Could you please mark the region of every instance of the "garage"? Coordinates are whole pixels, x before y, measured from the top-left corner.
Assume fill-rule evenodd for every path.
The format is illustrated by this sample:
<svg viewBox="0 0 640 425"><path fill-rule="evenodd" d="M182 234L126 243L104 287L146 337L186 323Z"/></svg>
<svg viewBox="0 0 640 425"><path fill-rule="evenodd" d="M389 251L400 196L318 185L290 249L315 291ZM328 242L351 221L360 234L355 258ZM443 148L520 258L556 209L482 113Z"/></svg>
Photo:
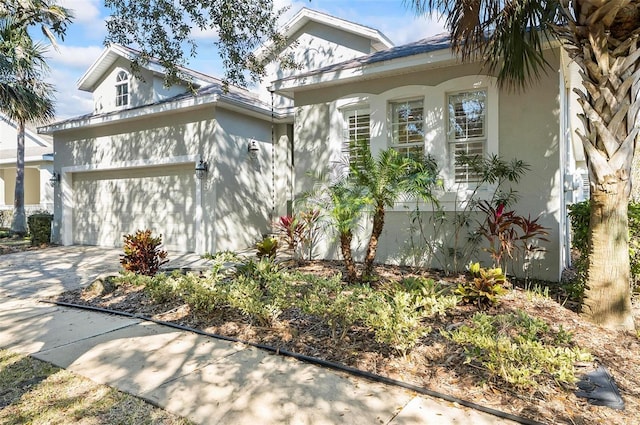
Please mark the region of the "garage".
<svg viewBox="0 0 640 425"><path fill-rule="evenodd" d="M73 226L73 244L122 247L124 234L133 233L137 230L151 229L154 235L162 234L165 249L180 252L195 252L194 221L196 208L195 181L193 164L100 171L77 172L72 174Z"/></svg>

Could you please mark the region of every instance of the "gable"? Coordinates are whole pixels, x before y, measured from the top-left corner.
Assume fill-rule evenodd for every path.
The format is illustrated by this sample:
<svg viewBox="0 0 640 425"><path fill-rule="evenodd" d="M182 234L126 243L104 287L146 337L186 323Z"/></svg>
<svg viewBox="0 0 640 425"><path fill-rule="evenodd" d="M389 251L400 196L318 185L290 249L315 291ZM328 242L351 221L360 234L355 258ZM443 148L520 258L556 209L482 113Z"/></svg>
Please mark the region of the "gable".
<svg viewBox="0 0 640 425"><path fill-rule="evenodd" d="M267 94L267 89L273 81L310 72L315 70L370 54L393 46L392 42L385 36L377 30L309 9L304 8L280 30L286 40L286 45L281 51L269 52L272 45L268 44L255 52L258 57L270 54L283 56L291 60L295 67L283 67L276 61L271 62L266 68L266 75L262 83L262 92ZM274 106L287 107L290 103L283 99L277 99Z"/></svg>
<svg viewBox="0 0 640 425"><path fill-rule="evenodd" d="M174 85L168 88L163 85L163 78L148 69L140 69L138 73L132 73L131 68L131 61L120 56L103 75L93 90L94 113L101 113L124 109L134 108L155 103L188 91L187 85ZM118 104L118 85L127 85L126 92L127 98L125 104ZM118 76L126 75L127 81L118 81Z"/></svg>
<svg viewBox="0 0 640 425"><path fill-rule="evenodd" d="M93 93L94 109L93 113L104 113L150 105L181 94L189 92L188 83L176 84L169 87L164 86L164 72L162 68L155 60L151 60L136 72L132 72L132 63L139 53L132 49L117 45L109 45L76 84L79 89ZM214 78L182 67L181 72L188 78L195 88L219 82L219 80Z"/></svg>

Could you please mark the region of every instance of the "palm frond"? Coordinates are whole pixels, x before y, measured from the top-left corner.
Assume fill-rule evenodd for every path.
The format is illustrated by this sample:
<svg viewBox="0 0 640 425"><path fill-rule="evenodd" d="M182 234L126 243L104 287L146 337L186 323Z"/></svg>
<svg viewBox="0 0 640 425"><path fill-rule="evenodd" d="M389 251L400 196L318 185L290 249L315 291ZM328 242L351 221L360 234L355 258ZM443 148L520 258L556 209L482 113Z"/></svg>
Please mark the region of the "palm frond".
<svg viewBox="0 0 640 425"><path fill-rule="evenodd" d="M487 70L498 78L500 86L516 91L527 87L539 80L549 66L544 51L547 43L556 37L554 28L564 20L559 1L513 0L405 0L405 4L419 14L438 12L446 16L446 25L452 36L452 50L460 55L463 61L482 61Z"/></svg>

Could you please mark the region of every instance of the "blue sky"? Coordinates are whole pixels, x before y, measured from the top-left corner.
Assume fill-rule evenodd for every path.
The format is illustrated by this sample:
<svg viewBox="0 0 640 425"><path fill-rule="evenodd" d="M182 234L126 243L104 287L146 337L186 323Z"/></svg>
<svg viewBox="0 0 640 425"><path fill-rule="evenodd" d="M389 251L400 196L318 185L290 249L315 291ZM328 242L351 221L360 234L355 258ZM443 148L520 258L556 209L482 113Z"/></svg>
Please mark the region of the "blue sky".
<svg viewBox="0 0 640 425"><path fill-rule="evenodd" d="M105 19L110 12L102 6L102 0L59 0L56 2L72 10L75 18L57 52L52 49L49 53L51 72L50 81L56 88L56 102L57 120L92 112L91 94L77 90L76 84L79 79L101 53L106 32ZM283 24L303 6L327 13L337 17L378 29L388 37L397 45L427 37L444 31L444 22L436 18L416 17L414 13L406 8L401 0L274 0L277 6L290 6L288 12L281 18ZM213 45L216 39L215 33L199 33L194 35L198 44L198 57L190 62L188 66L193 69L216 76L223 76L223 71Z"/></svg>

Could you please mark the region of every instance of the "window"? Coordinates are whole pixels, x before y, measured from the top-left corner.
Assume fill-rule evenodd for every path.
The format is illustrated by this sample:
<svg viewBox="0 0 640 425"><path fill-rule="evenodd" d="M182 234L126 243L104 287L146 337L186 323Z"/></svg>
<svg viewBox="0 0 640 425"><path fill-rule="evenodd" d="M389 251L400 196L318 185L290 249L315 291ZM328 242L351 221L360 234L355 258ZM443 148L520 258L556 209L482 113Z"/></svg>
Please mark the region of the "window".
<svg viewBox="0 0 640 425"><path fill-rule="evenodd" d="M424 154L424 127L423 100L410 100L412 101L394 102L390 103L391 115L391 146L403 155L414 156L421 158Z"/></svg>
<svg viewBox="0 0 640 425"><path fill-rule="evenodd" d="M127 106L129 103L129 78L128 74L124 71L120 71L117 75L116 80L116 106L118 107Z"/></svg>
<svg viewBox="0 0 640 425"><path fill-rule="evenodd" d="M349 163L354 164L358 162L358 144L365 143L366 145L370 145L370 115L368 109L359 109L345 112L344 117L344 131L342 153L344 156L349 158Z"/></svg>
<svg viewBox="0 0 640 425"><path fill-rule="evenodd" d="M486 104L487 94L486 90L475 90L448 95L448 102L449 128L448 132L449 146L454 165L455 183L478 182L482 176L470 169L468 165L458 163L461 157L467 157L484 156L486 141Z"/></svg>

